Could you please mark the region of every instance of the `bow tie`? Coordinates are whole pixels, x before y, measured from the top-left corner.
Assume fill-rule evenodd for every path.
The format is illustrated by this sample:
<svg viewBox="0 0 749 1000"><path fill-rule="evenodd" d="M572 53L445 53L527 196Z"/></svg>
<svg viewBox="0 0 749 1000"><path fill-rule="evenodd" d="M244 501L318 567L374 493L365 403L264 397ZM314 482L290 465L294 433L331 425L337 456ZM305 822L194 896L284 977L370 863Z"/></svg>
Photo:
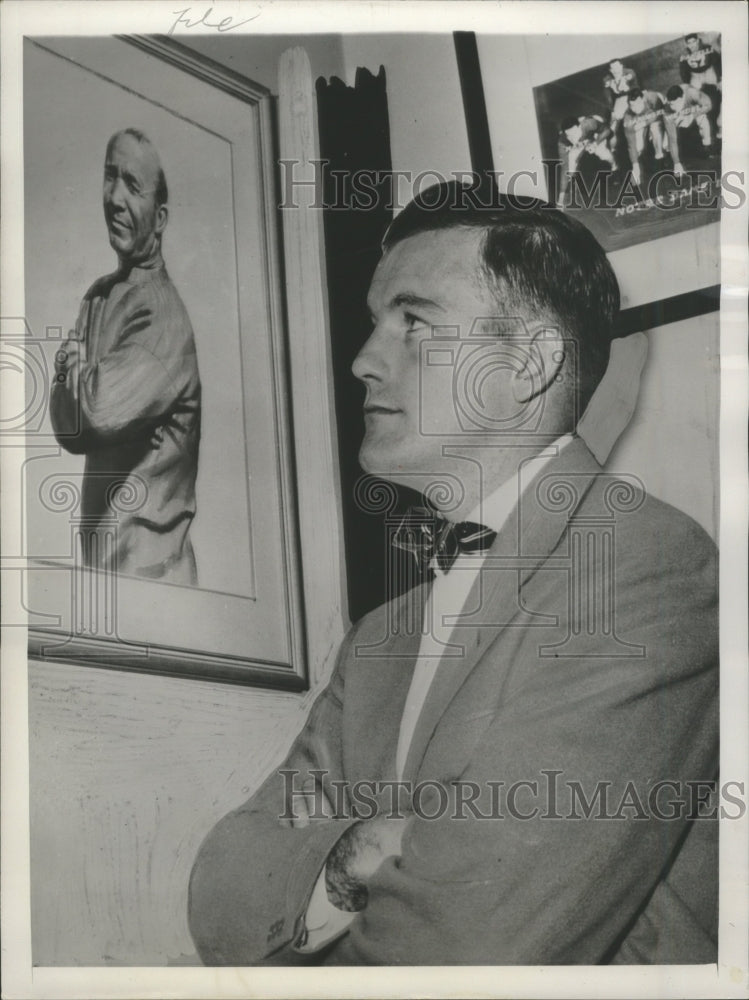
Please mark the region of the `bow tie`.
<svg viewBox="0 0 749 1000"><path fill-rule="evenodd" d="M447 573L460 553L485 551L492 545L497 535L495 531L481 524L467 521L454 523L442 518L428 507L410 507L393 535L392 544L396 547L412 553L421 572L427 569L432 559L436 557L437 564L443 572Z"/></svg>

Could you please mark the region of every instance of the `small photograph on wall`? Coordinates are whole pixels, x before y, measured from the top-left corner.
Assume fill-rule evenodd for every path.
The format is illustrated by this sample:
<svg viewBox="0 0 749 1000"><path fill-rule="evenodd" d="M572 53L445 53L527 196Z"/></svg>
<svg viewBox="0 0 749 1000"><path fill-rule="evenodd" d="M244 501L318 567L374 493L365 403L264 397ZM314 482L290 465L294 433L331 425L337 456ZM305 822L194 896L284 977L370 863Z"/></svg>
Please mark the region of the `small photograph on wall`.
<svg viewBox="0 0 749 1000"><path fill-rule="evenodd" d="M561 209L576 214L596 235L607 250L615 250L717 221L720 215L722 73L720 33L698 31L638 52L611 52L603 62L533 89L542 151L549 168L549 196Z"/></svg>

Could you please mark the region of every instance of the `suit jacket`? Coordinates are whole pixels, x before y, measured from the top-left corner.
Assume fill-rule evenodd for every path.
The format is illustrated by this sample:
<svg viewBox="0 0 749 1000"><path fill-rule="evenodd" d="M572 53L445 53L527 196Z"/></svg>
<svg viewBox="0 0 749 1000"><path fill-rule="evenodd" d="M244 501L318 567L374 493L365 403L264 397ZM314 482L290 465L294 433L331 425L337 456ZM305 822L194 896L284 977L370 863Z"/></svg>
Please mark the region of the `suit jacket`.
<svg viewBox="0 0 749 1000"><path fill-rule="evenodd" d="M200 433L201 391L194 337L189 316L163 264L152 268L131 267L97 280L83 298L76 329L76 339L82 342L85 355L63 382L55 382L51 399L51 419L60 444L69 451L86 455L81 511L93 539L84 549L84 560L94 567L187 584L196 582L195 562L188 534L195 512L195 491ZM106 544L113 516L117 522L116 547Z"/></svg>
<svg viewBox="0 0 749 1000"><path fill-rule="evenodd" d="M575 440L541 472L496 540L451 641L456 655L443 657L418 721L405 766L404 780L423 784L421 806L404 837L401 856L386 859L370 882L368 902L345 935L316 960L329 964L530 964L624 962L691 963L717 960L717 822L693 818L703 807L678 808L678 797L688 802L686 783L716 779L718 742L717 699L716 559L713 543L689 517L646 495L633 481L618 481L603 472L581 441ZM219 822L202 845L191 877L188 920L199 953L205 964L286 964L303 960L289 948L298 933L311 890L333 844L355 820L355 814L291 829L277 819L289 804L289 778L274 772L251 800ZM300 788L305 780L320 782L333 795L330 780L346 781L350 813L357 783L392 779L400 721L419 646L420 619L426 588L422 586L360 620L345 639L335 671L284 765ZM472 786L481 789L476 812L458 806ZM515 795L493 810L487 795L492 787Z"/></svg>

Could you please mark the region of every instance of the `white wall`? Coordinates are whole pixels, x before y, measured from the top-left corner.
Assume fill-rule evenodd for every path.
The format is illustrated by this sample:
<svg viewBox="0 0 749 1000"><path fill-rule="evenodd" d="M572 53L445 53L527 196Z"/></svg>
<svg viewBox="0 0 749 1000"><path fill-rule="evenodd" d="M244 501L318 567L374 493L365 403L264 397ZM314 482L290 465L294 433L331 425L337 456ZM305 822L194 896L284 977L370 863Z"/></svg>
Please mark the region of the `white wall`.
<svg viewBox="0 0 749 1000"><path fill-rule="evenodd" d="M712 313L648 331L648 359L642 376L638 405L633 417L609 458L607 469L637 475L651 494L687 512L717 541L719 521L718 470L719 368L719 313Z"/></svg>
<svg viewBox="0 0 749 1000"><path fill-rule="evenodd" d="M272 94L277 94L278 61L283 51L300 45L304 47L309 57L313 76L343 76L344 69L341 36L328 34L312 35L277 35L255 36L239 34L213 34L189 35L179 34L178 42L269 89Z"/></svg>
<svg viewBox="0 0 749 1000"><path fill-rule="evenodd" d="M403 181L400 190L407 201L423 187L435 183L438 178L450 178L454 172L469 172L471 168L466 127L452 35L423 34L416 40L410 35L372 35L343 36L342 46L347 84L353 85L357 67L364 67L376 74L382 64L386 73L391 139L392 166L395 171L410 171L415 185Z"/></svg>
<svg viewBox="0 0 749 1000"><path fill-rule="evenodd" d="M142 675L83 666L31 663L29 684L32 908L32 953L34 965L165 965L195 953L187 927L187 885L192 864L203 837L227 810L245 801L282 754L301 725L309 698L197 681Z"/></svg>

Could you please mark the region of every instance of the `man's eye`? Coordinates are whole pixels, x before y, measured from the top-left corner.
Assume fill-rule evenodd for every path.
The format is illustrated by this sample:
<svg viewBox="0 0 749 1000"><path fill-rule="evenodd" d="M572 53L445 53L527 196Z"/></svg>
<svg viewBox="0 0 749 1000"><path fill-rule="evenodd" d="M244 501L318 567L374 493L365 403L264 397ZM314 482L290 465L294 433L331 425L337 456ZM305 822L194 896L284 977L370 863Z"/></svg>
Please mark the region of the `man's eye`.
<svg viewBox="0 0 749 1000"><path fill-rule="evenodd" d="M425 321L416 315L406 312L408 313L404 313L404 318L406 322L407 331L411 332L425 325Z"/></svg>

